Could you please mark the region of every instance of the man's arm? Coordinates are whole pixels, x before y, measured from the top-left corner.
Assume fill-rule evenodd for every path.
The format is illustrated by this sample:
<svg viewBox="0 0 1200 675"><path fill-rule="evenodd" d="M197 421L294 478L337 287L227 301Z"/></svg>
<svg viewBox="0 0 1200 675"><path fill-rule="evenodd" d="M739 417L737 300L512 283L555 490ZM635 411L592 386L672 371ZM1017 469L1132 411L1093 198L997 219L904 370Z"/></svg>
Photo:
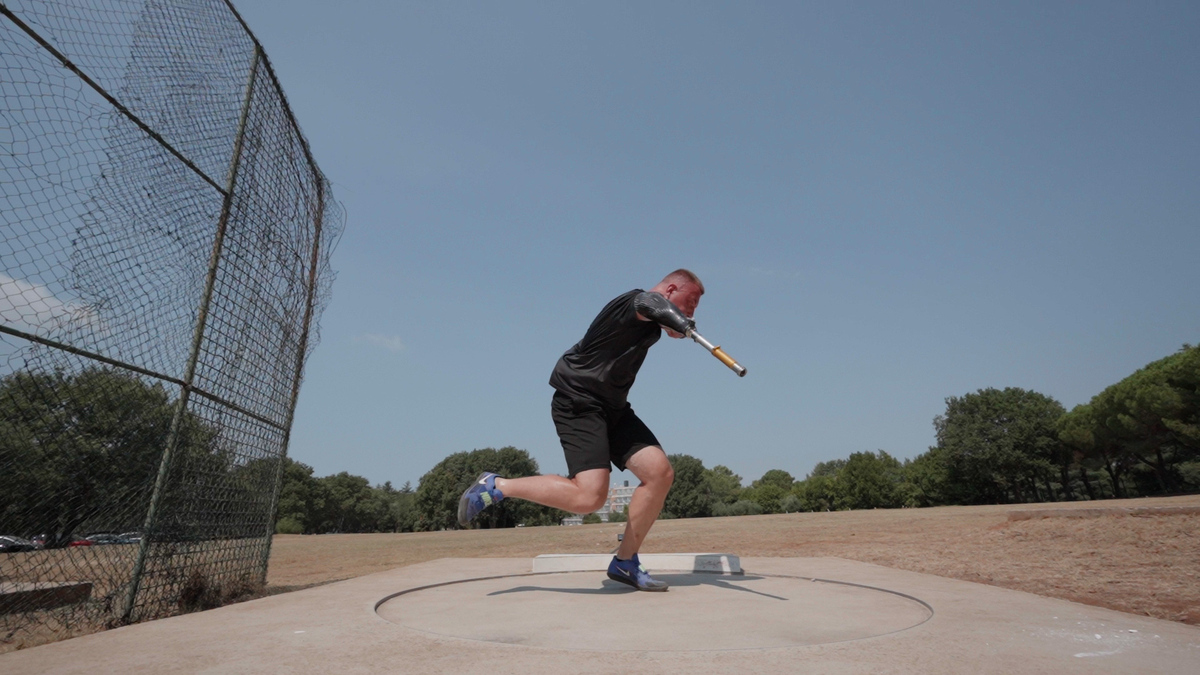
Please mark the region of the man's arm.
<svg viewBox="0 0 1200 675"><path fill-rule="evenodd" d="M652 320L682 335L686 335L695 325L694 321L686 316L683 312L664 296L656 292L646 291L635 296L634 306L639 318L643 320Z"/></svg>

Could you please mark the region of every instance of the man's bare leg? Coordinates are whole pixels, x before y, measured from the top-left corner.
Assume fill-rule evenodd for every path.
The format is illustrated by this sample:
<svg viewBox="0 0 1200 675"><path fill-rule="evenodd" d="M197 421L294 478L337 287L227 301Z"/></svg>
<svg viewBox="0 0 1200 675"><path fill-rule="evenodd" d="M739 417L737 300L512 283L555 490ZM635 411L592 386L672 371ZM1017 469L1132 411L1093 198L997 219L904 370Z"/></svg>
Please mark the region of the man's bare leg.
<svg viewBox="0 0 1200 675"><path fill-rule="evenodd" d="M662 449L656 446L647 446L639 451L627 461L626 467L642 482L634 491L627 509L628 518L623 539L617 553L617 557L622 560L628 560L639 551L641 544L659 515L673 481L674 473L669 461Z"/></svg>
<svg viewBox="0 0 1200 675"><path fill-rule="evenodd" d="M590 513L600 509L608 497L610 469L593 469L579 472L573 479L555 475L543 475L511 479L497 478L495 482L496 486L506 498L513 497L526 500L578 514Z"/></svg>

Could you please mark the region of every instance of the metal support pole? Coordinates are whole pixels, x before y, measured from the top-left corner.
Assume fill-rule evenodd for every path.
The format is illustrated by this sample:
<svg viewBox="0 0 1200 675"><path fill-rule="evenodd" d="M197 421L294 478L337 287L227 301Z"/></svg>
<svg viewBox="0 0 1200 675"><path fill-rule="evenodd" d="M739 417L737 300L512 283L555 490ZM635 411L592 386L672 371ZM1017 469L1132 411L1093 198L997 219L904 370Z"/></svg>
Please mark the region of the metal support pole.
<svg viewBox="0 0 1200 675"><path fill-rule="evenodd" d="M198 310L191 348L181 388L150 501L121 619L126 623L130 622L144 573L146 556L152 539L156 522L186 413L204 334L233 199L248 118L261 55L261 47L256 45L253 56L225 189L223 203L211 254L205 287Z"/></svg>
<svg viewBox="0 0 1200 675"><path fill-rule="evenodd" d="M266 543L260 565L261 583L265 586L275 524L274 518L281 486L281 476L290 441L290 436L302 378L314 306L319 263L319 256L324 210L324 178L312 166L317 188L317 208L314 229L314 237L310 260L305 311L296 361L290 402L284 432L282 447L273 484L266 534Z"/></svg>

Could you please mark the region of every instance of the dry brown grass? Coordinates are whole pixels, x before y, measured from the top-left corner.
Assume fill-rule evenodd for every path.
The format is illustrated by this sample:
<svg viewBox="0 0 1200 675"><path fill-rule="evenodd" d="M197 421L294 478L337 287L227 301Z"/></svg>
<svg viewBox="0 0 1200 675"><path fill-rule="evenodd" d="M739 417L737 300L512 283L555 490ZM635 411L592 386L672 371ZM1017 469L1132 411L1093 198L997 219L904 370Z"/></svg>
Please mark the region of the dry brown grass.
<svg viewBox="0 0 1200 675"><path fill-rule="evenodd" d="M89 582L92 586L88 601L23 613L0 614L0 653L31 647L102 630L121 623L120 614L124 606L138 546L130 544L62 548L0 555L0 582ZM185 568L175 567L171 558L152 559L143 582L136 617L202 610L298 588L285 586L264 589L258 581L258 556L245 563L247 550L261 552L261 539L249 540L220 540L174 545L170 550L191 563ZM166 555L160 547L154 552L159 556Z"/></svg>
<svg viewBox="0 0 1200 675"><path fill-rule="evenodd" d="M1200 515L1114 516L1093 519L1051 518L1009 522L1007 512L1018 509L1160 506L1200 506L1200 495L1180 497L1013 506L987 506L792 514L660 521L643 547L644 552L721 551L748 557L839 557L919 572L983 583L1191 624L1200 624ZM446 557L531 557L544 553L591 553L612 551L622 524L400 534L280 535L274 538L268 585L303 587Z"/></svg>

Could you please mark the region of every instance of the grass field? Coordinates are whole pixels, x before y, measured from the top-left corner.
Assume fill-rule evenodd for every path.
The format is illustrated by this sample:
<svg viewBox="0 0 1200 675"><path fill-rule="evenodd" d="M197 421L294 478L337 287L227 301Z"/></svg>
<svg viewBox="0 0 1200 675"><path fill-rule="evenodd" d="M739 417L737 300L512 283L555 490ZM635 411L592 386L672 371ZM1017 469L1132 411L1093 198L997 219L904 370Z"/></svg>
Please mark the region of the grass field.
<svg viewBox="0 0 1200 675"><path fill-rule="evenodd" d="M1200 495L1177 497L1012 506L982 506L787 514L660 521L647 539L643 552L728 552L744 557L840 557L902 569L977 582L1200 626L1200 514L1140 516L1115 515L1089 519L1060 517L1009 521L1008 512L1021 509L1056 509L1200 506ZM597 525L390 534L278 535L274 538L268 578L269 590L276 592L354 577L439 558L531 557L545 553L605 553L615 548L622 524Z"/></svg>

